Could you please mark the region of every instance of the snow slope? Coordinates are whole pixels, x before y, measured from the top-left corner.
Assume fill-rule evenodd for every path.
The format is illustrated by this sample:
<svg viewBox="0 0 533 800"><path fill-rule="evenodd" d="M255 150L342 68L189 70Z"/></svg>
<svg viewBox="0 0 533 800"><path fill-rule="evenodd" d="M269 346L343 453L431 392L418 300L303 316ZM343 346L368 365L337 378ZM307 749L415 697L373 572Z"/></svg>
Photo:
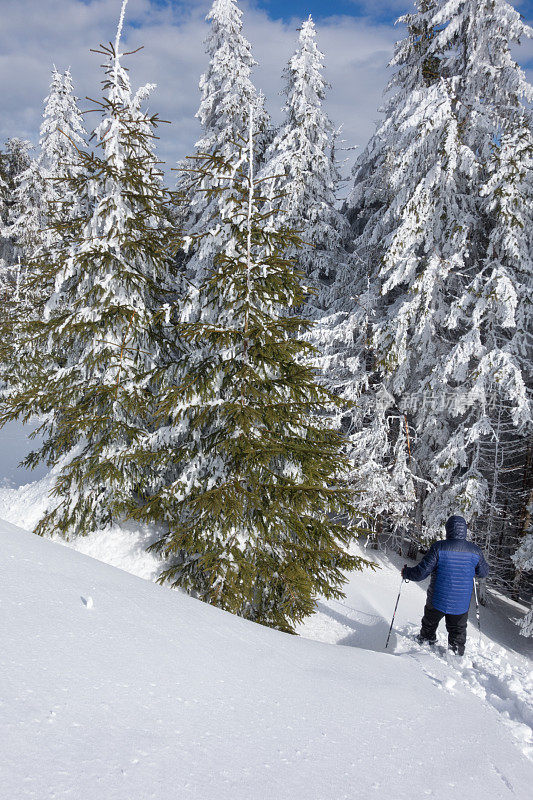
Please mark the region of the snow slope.
<svg viewBox="0 0 533 800"><path fill-rule="evenodd" d="M0 795L12 799L136 800L186 798L202 800L312 800L432 798L450 800L479 797L488 800L529 798L533 771L499 713L460 681L442 681L438 669L449 665L417 648L414 656L396 640L396 655L358 647L334 647L257 626L32 534L5 522L0 524L3 571L0 587L3 645L0 654ZM339 625L355 613L344 608ZM366 627L381 628L375 620Z"/></svg>

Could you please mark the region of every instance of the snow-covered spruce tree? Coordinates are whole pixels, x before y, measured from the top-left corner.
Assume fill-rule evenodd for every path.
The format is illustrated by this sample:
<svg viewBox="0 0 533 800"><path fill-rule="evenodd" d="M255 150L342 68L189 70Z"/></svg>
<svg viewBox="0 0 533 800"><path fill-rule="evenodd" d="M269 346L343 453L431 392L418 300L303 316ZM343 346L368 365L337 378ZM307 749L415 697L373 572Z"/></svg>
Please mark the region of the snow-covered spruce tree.
<svg viewBox="0 0 533 800"><path fill-rule="evenodd" d="M370 293L362 302L375 310L371 336L378 381L394 399L396 407L414 433L412 454L419 502L427 495L427 482L435 476L428 468L434 450L449 440L451 429L443 405L437 405L421 391L423 382L452 344L445 325L451 302L461 286L461 273L469 268L477 233L475 199L471 192L470 176L477 168L475 156L461 141L452 87L447 79L433 72L426 75L424 65L428 57L419 47L417 31L427 26L408 18L412 26L409 38L398 48L396 56L398 89L388 110L388 123L389 147L380 180L388 186L388 202L370 217L356 245L356 251L364 256L370 253ZM418 514L415 536L421 540L437 531L444 520L439 513L421 520ZM426 508L436 510L435 494L431 490ZM428 45L435 39L428 34Z"/></svg>
<svg viewBox="0 0 533 800"><path fill-rule="evenodd" d="M0 379L4 391L8 391L17 381L15 365L22 370L26 369L26 355L23 351L21 339L18 332L17 318L24 324L34 315L37 303L36 293L45 296L47 290L37 265L44 241L45 232L52 218L46 213L46 183L39 157L30 159L27 167L15 177L10 199L7 221L4 231L9 247L10 260L6 270L9 291L0 321Z"/></svg>
<svg viewBox="0 0 533 800"><path fill-rule="evenodd" d="M489 176L482 193L487 202L484 209L488 223L488 244L485 257L452 307L449 325L458 338L437 376L440 386L444 381L455 390L447 392L447 410L457 418L457 425L445 448L437 454L434 462L436 479L447 488L442 495L448 507L458 502L477 517L475 528L495 568L495 581L508 586L513 582L514 569L509 557L520 541L522 533L519 521L527 500L528 486L531 479L528 452L531 447L531 358L532 354L533 224L533 139L526 125L520 130L503 135L487 168ZM427 383L431 392L437 391L435 375Z"/></svg>
<svg viewBox="0 0 533 800"><path fill-rule="evenodd" d="M17 177L12 203L9 212L6 235L13 242L14 254L14 263L23 264L25 268L28 262L36 252L41 242L41 233L45 226L44 203L43 197L45 189L45 183L38 159L31 159L27 169Z"/></svg>
<svg viewBox="0 0 533 800"><path fill-rule="evenodd" d="M57 213L56 205L62 200L62 181L79 172L80 166L76 150L83 146L85 132L73 93L72 80L69 70L62 76L54 66L49 94L44 100L45 105L40 132L40 152L16 178L13 200L9 215L7 235L14 241L16 258L25 264L36 256L41 245L50 244L55 234L49 224L53 215Z"/></svg>
<svg viewBox="0 0 533 800"><path fill-rule="evenodd" d="M7 218L7 211L9 198L8 191L9 193L8 180L8 168L7 155L0 149L0 223L3 227Z"/></svg>
<svg viewBox="0 0 533 800"><path fill-rule="evenodd" d="M311 280L316 290L331 283L337 270L350 259L344 247L349 235L349 226L345 216L336 209L336 194L340 179L334 151L335 130L323 107L327 86L323 74L323 55L317 47L315 25L310 15L300 29L298 49L290 59L284 73L286 81L285 93L284 120L267 151L262 174L267 177L273 176L267 183L267 192L274 215L274 221L298 230L303 243L298 255L298 264ZM321 306L325 301L321 293L310 304Z"/></svg>
<svg viewBox="0 0 533 800"><path fill-rule="evenodd" d="M16 316L25 322L37 312L39 296L45 300L53 292L53 285L47 285L41 270L41 248L52 248L54 238L61 237L58 222L68 223L69 215L77 212L72 204L66 201L65 194L69 194L67 184L69 179L79 174L82 167L78 152L84 143L85 132L73 92L72 78L68 69L63 76L53 67L49 96L44 101L43 121L40 130L40 150L38 156L20 173L15 177L6 235L12 244L12 264L10 269L12 289L10 300L0 324L2 362L17 362L23 370L25 357L16 334L18 328ZM12 371L12 381L17 380Z"/></svg>
<svg viewBox="0 0 533 800"><path fill-rule="evenodd" d="M84 129L74 95L70 70L63 75L53 68L49 95L44 102L43 120L40 130L40 151L35 159L23 159L19 156L16 161L28 163L13 176L11 195L4 233L9 246L9 263L6 273L10 289L0 326L1 363L18 361L22 368L25 357L21 350L21 343L16 336L17 327L16 315L26 322L35 312L38 296L46 298L53 288L45 285L40 269L40 249L50 247L57 232L51 225L61 209L63 217L69 206L64 199L65 184L68 178L76 174L81 168L77 151L83 144Z"/></svg>
<svg viewBox="0 0 533 800"><path fill-rule="evenodd" d="M146 441L137 458L160 461L160 472L174 464L179 467L179 477L159 492L137 514L165 526L167 532L153 547L166 561L160 580L181 587L201 599L249 619L287 631L313 610L316 596L340 597L345 570L362 568L366 561L345 551L353 536L354 496L345 482L346 461L342 453L343 438L324 421L324 408L335 406L338 399L316 381L316 370L308 363L314 348L298 336L312 324L288 311L303 304L305 293L294 259L285 255L299 243L296 233L272 223L259 190L262 182L254 177L254 138L251 126L248 143L234 144L232 152L194 157L192 175L198 186L210 185L210 193L224 199L220 214L203 235L223 243L199 289L200 318L178 325L179 340L189 341L189 351L177 369L180 381L168 383L160 413L165 425Z"/></svg>
<svg viewBox="0 0 533 800"><path fill-rule="evenodd" d="M458 322L459 308L475 298L474 282L492 249L491 233L496 217L483 195L497 159L505 147L502 134L523 127L520 123L523 77L509 54L509 43L525 29L508 3L447 3L435 1L420 3L416 14L405 17L411 35L398 46L394 62L399 68L393 83L398 89L386 108L387 117L360 163L350 209L357 236L356 249L365 266L371 293L360 303L375 310L372 340L384 385L415 429L413 453L420 477L429 478L437 485L424 505L425 529L436 534L449 513L459 509L470 519L482 513L490 494L490 484L479 471L475 443L483 434L494 435L494 420L483 430L487 399L500 406L504 400L483 377L474 390L466 378L479 379L488 328L484 326L477 351L468 331L483 315L488 323L489 304L500 316L499 328L504 318L501 301L481 299L474 316L472 304L462 322ZM493 41L491 37L494 10L501 21ZM517 381L518 393L512 403L523 406L524 395ZM499 353L491 368L494 375L503 362ZM511 115L505 122L498 108ZM500 84L493 92L493 78Z"/></svg>
<svg viewBox="0 0 533 800"><path fill-rule="evenodd" d="M387 139L386 154L372 179L354 192L363 210L376 205L379 210L370 216L356 242L357 250L362 258L372 253L369 269L370 296L364 301L372 305L384 319L373 323L373 348L395 397L416 392L422 376L432 367L443 344L440 331L449 299L449 281L453 276L452 269L461 269L469 252L468 242L474 227L474 209L466 191L468 174L474 167L472 153L461 145L450 84L436 73L426 74L424 67L428 56L419 45L419 29L428 27L424 12L404 18L410 29L409 37L399 45L393 62L399 69L392 83L397 89L386 109L387 117L379 133L383 140ZM380 201L376 199L381 186L385 188ZM428 31L425 36L428 42L434 41Z"/></svg>
<svg viewBox="0 0 533 800"><path fill-rule="evenodd" d="M39 295L45 298L51 294L53 287L46 285L40 270L40 250L44 247L51 248L55 237L62 236L56 227L61 217L66 224L70 213L75 213L71 204L65 201L66 185L69 179L79 174L82 167L78 154L79 148L83 146L85 133L74 95L70 70L61 75L54 66L49 94L44 101L43 121L40 130L40 149L36 158L30 162L27 168L16 177L6 232L13 243L15 264L12 268L15 278L14 301L12 311L26 319L33 314ZM17 330L15 320L0 325L6 347L10 336L10 329ZM12 340L11 345L12 356L17 352L19 360L23 360L19 342Z"/></svg>
<svg viewBox="0 0 533 800"><path fill-rule="evenodd" d="M437 451L430 466L438 488L435 500L427 503L426 518L437 526L451 509L460 507L473 524L476 537L486 549L495 567L493 579L510 587L515 573L510 557L521 535L519 521L524 503L524 479L531 432L531 365L532 347L531 296L533 287L532 250L533 207L532 174L533 141L530 116L524 104L533 101L533 89L510 54L510 45L533 34L506 0L478 0L474 2L444 2L435 17L439 46L446 51L446 67L455 97L455 112L463 145L475 156L476 166L469 178L471 196L476 197L475 216L476 233L469 241L470 252L445 324L450 342L423 386L429 396L445 395L450 434L446 441L435 442Z"/></svg>
<svg viewBox="0 0 533 800"><path fill-rule="evenodd" d="M20 289L23 277L25 284L30 261L36 264L40 247L49 242L53 234L50 224L53 211L52 205L62 198L62 188L56 178L66 177L77 159L75 148L83 143L80 133L84 133L80 114L75 105L70 74L62 76L54 67L49 95L45 100L44 118L40 131L40 152L33 158L29 157L31 146L14 140L16 147L10 158L13 163L9 199L4 216L2 235L6 245L4 259L7 263L7 276L14 302L13 311L23 300L23 306L20 310L25 316L31 308L32 303L28 297L21 298ZM34 284L40 292L46 291L40 280L35 280Z"/></svg>
<svg viewBox="0 0 533 800"><path fill-rule="evenodd" d="M419 525L414 524L415 487L423 494L426 484L415 463L413 448L416 433L411 420L399 406L397 393L383 375L383 363L406 345L390 340L385 348L374 337L376 322L387 319L388 292L398 293L395 275L391 275L390 291L385 283L394 263L394 257L387 263L387 249L392 247L395 228L405 219L405 227L398 232L398 243L404 237L416 253L426 235L431 240L432 229L425 229L432 212L431 202L439 203L438 183L447 177L438 162L452 118L449 99L440 79L438 61L429 53L434 31L429 22L434 3L422 2L415 13L402 18L409 31L407 39L398 43L391 65L397 70L388 89L393 94L383 109L386 116L355 165L355 186L344 208L354 233L354 255L338 271L330 293L330 317L320 320L317 343L327 353L326 372L348 400L355 401L355 406L343 415L342 424L350 439L355 478L365 475L363 498L375 515L377 532L392 526L393 542L400 546L408 529L413 539L419 537ZM424 296L415 289L412 308L405 311L414 318L419 304L423 312ZM418 226L415 232L408 229L409 219L405 210L409 203ZM432 306L438 309L440 298L436 295ZM433 172L433 156L438 163ZM430 179L426 186L424 182L428 172Z"/></svg>
<svg viewBox="0 0 533 800"><path fill-rule="evenodd" d="M78 157L78 150L83 149L86 136L81 114L74 94L71 74L69 69L61 76L54 67L49 95L45 100L45 108L40 133L40 146L39 163L45 183L43 198L44 210L45 215L53 214L57 220L58 205L61 209L62 184L79 174L82 166ZM55 232L47 230L43 231L46 242L50 242Z"/></svg>
<svg viewBox="0 0 533 800"><path fill-rule="evenodd" d="M201 102L196 115L202 127L202 136L195 146L197 155L210 154L217 151L224 159L231 154L236 142L246 136L250 105L254 107L258 135L256 151L257 167L261 161L269 136L268 126L269 120L264 108L264 97L256 91L251 79L252 68L257 64L253 58L250 45L242 33L242 12L239 8L236 0L214 0L206 19L212 24L206 43L210 64L200 80ZM209 175L204 176L205 184L195 183L191 186L186 170L182 179L178 181L178 191L183 194L182 212L179 216L179 228L191 236L204 231L219 214L224 201L224 194L210 192ZM201 237L186 257L188 276L201 281L203 269L208 269L212 258L220 244L215 237Z"/></svg>
<svg viewBox="0 0 533 800"><path fill-rule="evenodd" d="M97 51L107 59L104 99L98 104L103 116L93 135L95 150L91 153L80 152L83 170L62 183L67 203L73 203L77 212L66 221L60 208L54 243L42 251L41 268L46 283L55 282L55 293L43 303L42 314L22 329L27 350L32 343L34 360L25 372L26 379L6 401L0 421L37 415L43 418L44 445L25 460L29 467L44 459L50 465L61 464L49 511L36 529L39 534L58 532L67 537L89 533L120 518L133 493L142 494L147 475L128 454L130 447L151 423L153 412L154 370L164 346L161 312L167 285L174 282L166 267L171 245L169 227L165 225L167 197L153 151L153 139L158 117L144 115L139 104L145 90L132 97L128 76L121 63L119 45L125 2L115 44ZM47 360L40 357L45 348L49 353Z"/></svg>
<svg viewBox="0 0 533 800"><path fill-rule="evenodd" d="M6 259L8 247L8 241L4 239L2 234L7 220L9 197L9 192L7 168L7 160L4 153L0 151L0 305L2 309L2 317L5 318L10 312L14 294L11 274ZM4 342L0 340L0 394L4 391L6 387L3 375L6 363L9 357L8 350Z"/></svg>

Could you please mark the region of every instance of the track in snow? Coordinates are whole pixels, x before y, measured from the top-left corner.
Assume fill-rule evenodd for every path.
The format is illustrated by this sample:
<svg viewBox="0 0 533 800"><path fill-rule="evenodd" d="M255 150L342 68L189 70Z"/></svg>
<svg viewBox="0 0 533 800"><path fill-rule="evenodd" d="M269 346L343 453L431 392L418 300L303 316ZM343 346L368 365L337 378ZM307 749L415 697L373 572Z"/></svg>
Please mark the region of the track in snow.
<svg viewBox="0 0 533 800"><path fill-rule="evenodd" d="M438 644L434 647L415 643L414 638L418 632L418 626L407 625L400 632L400 641L395 654L411 657L419 661L426 675L436 683L440 683L447 691L453 691L457 680L466 688L491 706L500 714L503 721L510 729L524 755L533 760L533 673L526 659L519 657L514 657L511 662L508 651L490 642L478 641L472 636L465 657L460 658L449 652L443 644ZM428 658L440 666L440 676L427 671ZM448 676L442 677L442 668Z"/></svg>
<svg viewBox="0 0 533 800"><path fill-rule="evenodd" d="M528 655L531 651L531 641L519 636L517 628L508 616L521 614L519 606L496 594L491 595L490 606L482 608L482 637L471 620L468 626L468 638L465 657L461 660L446 650L447 635L443 621L438 631L439 645L433 649L415 642L414 637L419 631L419 623L425 600L426 582L418 584L411 582L403 585L396 619L388 650L391 655L415 659L428 680L451 694L466 691L475 695L494 712L509 731L522 753L533 761L533 678L532 663ZM398 570L404 560L392 553L366 551L364 555L373 557L382 568L375 573L362 572L350 575L345 600L321 600L317 605L317 613L303 624L299 631L304 636L321 641L383 652L400 582Z"/></svg>

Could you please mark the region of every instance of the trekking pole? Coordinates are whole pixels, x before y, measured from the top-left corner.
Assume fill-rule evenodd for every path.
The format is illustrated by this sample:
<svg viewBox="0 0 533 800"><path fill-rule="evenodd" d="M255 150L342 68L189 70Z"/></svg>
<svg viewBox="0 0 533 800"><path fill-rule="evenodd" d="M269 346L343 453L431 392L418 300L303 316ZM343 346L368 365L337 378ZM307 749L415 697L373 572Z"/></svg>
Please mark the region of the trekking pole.
<svg viewBox="0 0 533 800"><path fill-rule="evenodd" d="M479 637L479 643L481 643L481 637L480 616L479 603L478 598L477 587L475 577L473 580L474 589L474 593L476 606L476 616L478 625Z"/></svg>
<svg viewBox="0 0 533 800"><path fill-rule="evenodd" d="M394 622L395 617L399 602L402 587L404 582L404 578L402 576L402 580L401 582L395 607L386 643L385 648L386 649L387 649Z"/></svg>

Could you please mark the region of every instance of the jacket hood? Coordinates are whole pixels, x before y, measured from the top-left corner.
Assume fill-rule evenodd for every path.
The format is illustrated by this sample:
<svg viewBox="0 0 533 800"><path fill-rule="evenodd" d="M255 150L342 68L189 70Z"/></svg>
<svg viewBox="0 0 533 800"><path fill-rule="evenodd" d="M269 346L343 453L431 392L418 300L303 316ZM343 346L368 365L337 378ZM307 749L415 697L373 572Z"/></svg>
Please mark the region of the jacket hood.
<svg viewBox="0 0 533 800"><path fill-rule="evenodd" d="M465 519L459 515L455 515L450 517L446 523L446 539L467 539L467 525Z"/></svg>

